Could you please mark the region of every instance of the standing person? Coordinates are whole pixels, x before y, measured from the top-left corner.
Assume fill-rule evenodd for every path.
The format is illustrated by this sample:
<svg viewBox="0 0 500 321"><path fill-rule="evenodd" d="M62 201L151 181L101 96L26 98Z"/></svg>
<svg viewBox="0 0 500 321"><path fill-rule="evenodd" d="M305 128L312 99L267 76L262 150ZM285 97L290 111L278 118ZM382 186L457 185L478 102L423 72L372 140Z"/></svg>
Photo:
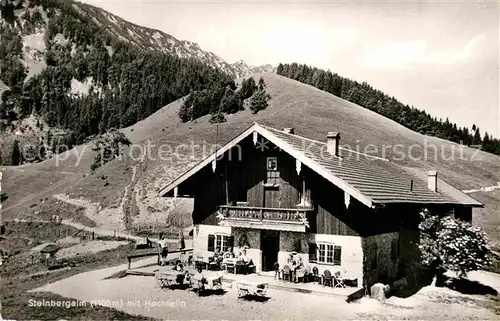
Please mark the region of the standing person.
<svg viewBox="0 0 500 321"><path fill-rule="evenodd" d="M293 254L289 254L289 256L287 260L287 264L290 268L291 274L291 281L295 280L295 274L296 262Z"/></svg>
<svg viewBox="0 0 500 321"><path fill-rule="evenodd" d="M164 237L160 242L160 249L161 261L161 265L166 265L168 253L168 246L167 239Z"/></svg>

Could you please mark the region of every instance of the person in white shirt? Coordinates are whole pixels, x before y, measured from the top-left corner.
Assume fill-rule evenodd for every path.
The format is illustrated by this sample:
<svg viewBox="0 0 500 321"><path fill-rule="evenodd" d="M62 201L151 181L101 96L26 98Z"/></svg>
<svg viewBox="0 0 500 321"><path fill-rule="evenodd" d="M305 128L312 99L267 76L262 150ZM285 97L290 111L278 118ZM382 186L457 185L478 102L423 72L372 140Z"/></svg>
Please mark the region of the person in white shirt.
<svg viewBox="0 0 500 321"><path fill-rule="evenodd" d="M162 265L166 264L166 262L168 254L168 244L166 238L164 238L159 242L160 246L161 264Z"/></svg>

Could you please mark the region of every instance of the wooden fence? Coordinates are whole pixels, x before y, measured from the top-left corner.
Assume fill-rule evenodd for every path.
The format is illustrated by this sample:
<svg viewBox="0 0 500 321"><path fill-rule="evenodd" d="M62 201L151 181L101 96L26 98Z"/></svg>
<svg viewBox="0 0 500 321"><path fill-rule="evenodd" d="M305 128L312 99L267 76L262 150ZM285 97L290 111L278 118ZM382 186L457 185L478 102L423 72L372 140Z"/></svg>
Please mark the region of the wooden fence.
<svg viewBox="0 0 500 321"><path fill-rule="evenodd" d="M127 255L128 263L128 269L129 271L131 269L131 265L132 259L139 258L154 256L158 256L158 260L157 262L159 266L160 262L160 248L152 250ZM169 256L171 254L178 253L185 254L193 251L192 247L187 249L178 250L170 251L168 252Z"/></svg>

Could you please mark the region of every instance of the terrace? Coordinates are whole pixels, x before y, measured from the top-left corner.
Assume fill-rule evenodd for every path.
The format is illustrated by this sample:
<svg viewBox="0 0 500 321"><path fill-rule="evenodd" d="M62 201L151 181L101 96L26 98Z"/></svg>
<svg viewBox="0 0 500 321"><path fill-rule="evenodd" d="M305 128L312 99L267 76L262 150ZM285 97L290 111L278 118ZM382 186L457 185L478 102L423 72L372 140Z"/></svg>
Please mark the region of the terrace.
<svg viewBox="0 0 500 321"><path fill-rule="evenodd" d="M221 271L211 271L203 270L202 274L207 277L214 277L222 274L222 281L225 285L224 287L230 287L231 288L234 282L247 282L255 284L263 283L267 283L270 289L295 292L339 297L345 300L350 295L360 290L362 287L342 287L324 286L316 282L303 282L297 283L289 282L274 278L274 274L267 272L248 274L237 274ZM145 276L154 277L154 271L159 270L157 265L140 267L127 271L127 274L133 276ZM172 269L172 266L167 266L160 269ZM192 273L196 273L194 269Z"/></svg>

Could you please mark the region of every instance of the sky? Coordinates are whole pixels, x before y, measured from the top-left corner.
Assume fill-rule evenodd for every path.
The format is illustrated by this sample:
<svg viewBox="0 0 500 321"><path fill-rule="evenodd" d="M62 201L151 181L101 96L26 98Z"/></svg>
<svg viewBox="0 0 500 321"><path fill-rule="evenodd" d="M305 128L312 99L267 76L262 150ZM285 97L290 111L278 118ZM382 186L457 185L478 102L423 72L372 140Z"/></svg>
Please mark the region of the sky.
<svg viewBox="0 0 500 321"><path fill-rule="evenodd" d="M499 42L499 2L431 1L281 1L231 1L103 0L82 0L137 24L161 30L179 39L197 42L202 49L213 52L230 63L243 59L248 65L259 65L297 62L331 70L339 75L368 83L407 104L426 111L439 118L447 118L461 126L479 125L482 135L486 132L500 138Z"/></svg>

